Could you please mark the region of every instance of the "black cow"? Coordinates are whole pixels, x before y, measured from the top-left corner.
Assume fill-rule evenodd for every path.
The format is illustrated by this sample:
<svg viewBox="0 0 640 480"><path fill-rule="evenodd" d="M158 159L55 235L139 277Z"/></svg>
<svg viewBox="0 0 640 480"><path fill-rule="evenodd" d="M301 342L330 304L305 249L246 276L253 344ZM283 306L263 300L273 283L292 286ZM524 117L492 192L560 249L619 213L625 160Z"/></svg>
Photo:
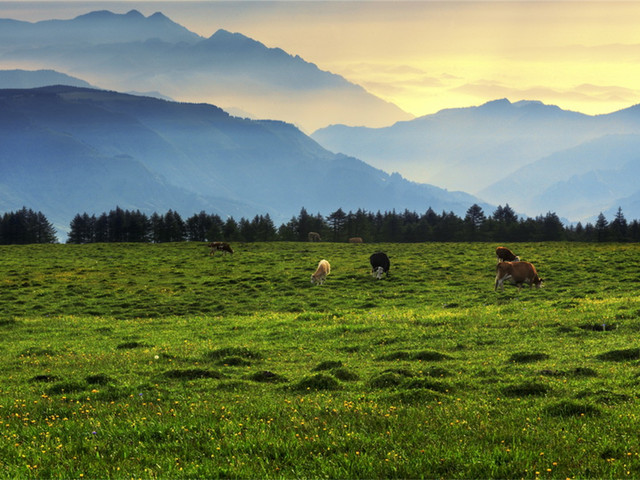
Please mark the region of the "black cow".
<svg viewBox="0 0 640 480"><path fill-rule="evenodd" d="M370 263L372 267L372 276L376 276L376 279L381 279L384 272L388 275L390 267L390 262L389 258L385 253L381 252L376 252L370 256Z"/></svg>
<svg viewBox="0 0 640 480"><path fill-rule="evenodd" d="M498 263L503 262L509 262L520 261L519 256L516 256L510 249L501 246L496 248L496 255Z"/></svg>

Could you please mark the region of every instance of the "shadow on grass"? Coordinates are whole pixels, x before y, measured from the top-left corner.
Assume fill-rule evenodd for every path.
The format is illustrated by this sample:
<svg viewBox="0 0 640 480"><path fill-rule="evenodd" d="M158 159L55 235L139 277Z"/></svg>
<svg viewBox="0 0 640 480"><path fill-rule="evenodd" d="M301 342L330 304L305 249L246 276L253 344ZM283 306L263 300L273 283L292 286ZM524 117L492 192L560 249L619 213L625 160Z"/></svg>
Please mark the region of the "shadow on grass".
<svg viewBox="0 0 640 480"><path fill-rule="evenodd" d="M545 360L549 359L549 355L545 353L531 352L533 353L525 352L519 352L511 355L508 361L514 363L531 363Z"/></svg>
<svg viewBox="0 0 640 480"><path fill-rule="evenodd" d="M413 352L401 351L394 352L378 357L378 360L388 361L407 360L412 360L437 362L451 359L453 357L434 351L424 350L426 351Z"/></svg>
<svg viewBox="0 0 640 480"><path fill-rule="evenodd" d="M210 370L206 369L193 368L191 369L179 369L169 370L164 373L165 377L173 379L185 380L204 379L221 379L225 377L225 375L217 371Z"/></svg>
<svg viewBox="0 0 640 480"><path fill-rule="evenodd" d="M273 372L266 370L256 372L249 376L249 379L255 382L266 383L276 383L287 382L286 378L280 375Z"/></svg>

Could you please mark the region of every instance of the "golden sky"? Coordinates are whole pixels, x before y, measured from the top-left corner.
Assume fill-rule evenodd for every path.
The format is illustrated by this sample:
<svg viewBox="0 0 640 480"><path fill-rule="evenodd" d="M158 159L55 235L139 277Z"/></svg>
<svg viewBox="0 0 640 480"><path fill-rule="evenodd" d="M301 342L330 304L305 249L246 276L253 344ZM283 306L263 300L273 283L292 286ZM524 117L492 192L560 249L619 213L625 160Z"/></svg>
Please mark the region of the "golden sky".
<svg viewBox="0 0 640 480"><path fill-rule="evenodd" d="M432 113L444 108L478 105L497 98L536 100L589 114L606 113L640 103L640 1L476 1L384 1L370 0L348 1L331 0L327 1L166 1L110 2L77 0L70 2L0 2L0 17L32 21L48 18L70 18L92 10L107 9L121 14L135 7L146 16L159 11L198 34L208 37L220 28L242 33L271 47L278 47L363 86L372 93L394 103L416 116Z"/></svg>

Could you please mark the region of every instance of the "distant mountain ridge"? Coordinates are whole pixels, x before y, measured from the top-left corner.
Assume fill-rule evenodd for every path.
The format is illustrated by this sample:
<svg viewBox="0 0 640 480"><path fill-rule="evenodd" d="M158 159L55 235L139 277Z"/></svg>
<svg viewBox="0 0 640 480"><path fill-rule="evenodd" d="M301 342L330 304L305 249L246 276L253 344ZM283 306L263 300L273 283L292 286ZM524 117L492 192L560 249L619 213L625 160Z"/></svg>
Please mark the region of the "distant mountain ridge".
<svg viewBox="0 0 640 480"><path fill-rule="evenodd" d="M43 212L60 229L65 229L76 213L100 213L118 206L150 213L173 209L187 216L202 210L223 216L246 217L267 213L277 222L286 222L302 208L327 215L337 209L378 211L402 210L425 211L430 207L463 215L474 202L491 208L473 196L407 181L398 174L390 175L355 158L329 152L291 124L266 120L257 121L233 117L213 105L180 103L87 88L54 86L34 89L0 89L0 211L16 210L24 206Z"/></svg>
<svg viewBox="0 0 640 480"><path fill-rule="evenodd" d="M624 199L640 191L628 177L640 161L636 136L640 133L640 107L636 106L606 115L590 116L534 101L511 102L503 98L475 107L447 110L383 128L358 128L336 125L315 131L311 136L328 149L355 156L377 167L397 171L411 179L453 189L467 191L493 204L508 204L517 210L534 216L547 211L553 211L571 220L590 220L601 211L611 211L620 206L636 218L640 218L640 210Z"/></svg>
<svg viewBox="0 0 640 480"><path fill-rule="evenodd" d="M80 87L92 87L89 83L83 80L51 70L25 71L27 70L0 70L0 88L34 88L51 85L57 85L61 84Z"/></svg>
<svg viewBox="0 0 640 480"><path fill-rule="evenodd" d="M159 12L146 18L135 9L125 14L117 14L106 11L93 12L68 20L50 20L33 23L0 19L0 60L23 69L52 69L81 78L97 86L118 91L155 91L180 101L204 102L249 112L252 117L278 119L293 123L309 132L332 123L385 125L414 117L396 106L377 97L340 76L320 69L315 65L277 48L271 48L239 33L233 33L220 29L206 39L177 24Z"/></svg>
<svg viewBox="0 0 640 480"><path fill-rule="evenodd" d="M56 48L62 45L94 45L143 41L156 38L175 43L183 42L192 43L199 41L202 37L177 24L159 12L146 17L136 10L132 10L125 14L117 14L106 10L89 12L70 20L45 20L34 23L9 19L0 19L0 43L2 49Z"/></svg>

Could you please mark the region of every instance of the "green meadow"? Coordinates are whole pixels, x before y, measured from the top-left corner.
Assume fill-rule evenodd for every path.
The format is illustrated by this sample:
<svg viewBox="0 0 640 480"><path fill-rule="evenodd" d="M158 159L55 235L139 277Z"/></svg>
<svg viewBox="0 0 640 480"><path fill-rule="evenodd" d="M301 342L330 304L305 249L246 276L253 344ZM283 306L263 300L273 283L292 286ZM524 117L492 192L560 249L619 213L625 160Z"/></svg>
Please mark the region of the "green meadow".
<svg viewBox="0 0 640 480"><path fill-rule="evenodd" d="M524 260L534 262L546 286L539 290L506 286L504 292L494 292L496 243L375 244L299 243L236 243L235 254L210 256L206 243L0 246L0 478L8 478L494 478L640 478L640 298L640 246L633 244L525 243L508 245ZM368 256L379 249L391 257L391 275L378 281L371 277ZM309 277L322 257L331 262L332 270L323 286L312 286Z"/></svg>

